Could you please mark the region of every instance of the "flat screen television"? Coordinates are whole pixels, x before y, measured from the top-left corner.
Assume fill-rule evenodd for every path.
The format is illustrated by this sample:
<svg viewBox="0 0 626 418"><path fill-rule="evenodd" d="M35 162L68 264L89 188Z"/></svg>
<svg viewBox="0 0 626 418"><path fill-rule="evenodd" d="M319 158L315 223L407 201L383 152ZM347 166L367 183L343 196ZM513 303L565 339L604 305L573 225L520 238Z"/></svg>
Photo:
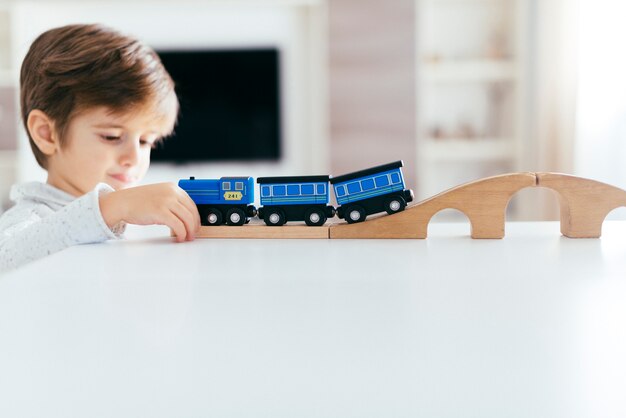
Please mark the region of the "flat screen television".
<svg viewBox="0 0 626 418"><path fill-rule="evenodd" d="M152 161L180 163L210 161L268 161L281 159L281 123L279 51L274 48L259 49L205 50L165 50L157 51L165 67L175 81L180 107L178 122L173 135L152 151Z"/></svg>

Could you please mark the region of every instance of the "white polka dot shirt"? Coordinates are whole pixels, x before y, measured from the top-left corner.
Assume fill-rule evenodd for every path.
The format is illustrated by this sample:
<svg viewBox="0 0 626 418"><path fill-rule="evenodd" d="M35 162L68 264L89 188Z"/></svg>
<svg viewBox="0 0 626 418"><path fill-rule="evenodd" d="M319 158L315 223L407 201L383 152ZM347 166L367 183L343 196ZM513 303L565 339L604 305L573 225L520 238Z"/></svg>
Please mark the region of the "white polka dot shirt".
<svg viewBox="0 0 626 418"><path fill-rule="evenodd" d="M0 273L11 269L74 245L101 242L122 237L126 225L122 223L110 229L105 222L100 211L99 196L114 190L103 182L99 184L90 192L77 198L48 184L37 182L31 182L13 186L10 197L16 204L0 217Z"/></svg>

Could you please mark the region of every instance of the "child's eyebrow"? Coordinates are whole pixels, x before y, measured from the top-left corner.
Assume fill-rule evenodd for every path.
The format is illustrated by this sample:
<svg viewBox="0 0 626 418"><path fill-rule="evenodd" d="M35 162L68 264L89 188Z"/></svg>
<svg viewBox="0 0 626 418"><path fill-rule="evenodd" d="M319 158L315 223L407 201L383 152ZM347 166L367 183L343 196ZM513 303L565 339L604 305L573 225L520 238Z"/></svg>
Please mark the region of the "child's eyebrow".
<svg viewBox="0 0 626 418"><path fill-rule="evenodd" d="M110 123L106 123L104 124L99 124L93 125L94 127L99 128L112 128L123 129L124 127L124 126L116 124Z"/></svg>
<svg viewBox="0 0 626 418"><path fill-rule="evenodd" d="M112 123L106 123L102 124L97 124L93 125L93 127L98 128L108 128L121 129L125 129L125 126ZM148 133L162 136L163 134L157 131L153 130L152 130L148 132Z"/></svg>

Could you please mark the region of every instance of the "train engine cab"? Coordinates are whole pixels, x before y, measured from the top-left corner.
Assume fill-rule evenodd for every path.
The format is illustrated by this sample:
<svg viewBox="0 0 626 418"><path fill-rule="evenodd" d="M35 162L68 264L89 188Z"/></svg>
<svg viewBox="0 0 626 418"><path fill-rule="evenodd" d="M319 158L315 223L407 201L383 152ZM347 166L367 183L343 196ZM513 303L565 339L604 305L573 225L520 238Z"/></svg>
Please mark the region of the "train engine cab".
<svg viewBox="0 0 626 418"><path fill-rule="evenodd" d="M391 163L331 178L330 181L334 188L335 196L338 204L337 213L338 217L350 223L364 222L368 215L385 211L390 215L404 210L408 202L413 201L413 191L405 188L403 176L401 169L403 165L402 160Z"/></svg>
<svg viewBox="0 0 626 418"><path fill-rule="evenodd" d="M280 226L290 221L303 221L309 226L323 226L327 219L335 216L335 210L333 206L329 206L329 175L321 176L268 177L256 178L259 184L261 205L258 211L258 217L263 220L269 226Z"/></svg>
<svg viewBox="0 0 626 418"><path fill-rule="evenodd" d="M179 180L178 186L185 190L197 206L201 219L201 224L205 226L215 226L224 224L238 226L248 223L251 217L256 216L257 211L254 205L254 181L252 177L223 177L219 179L197 179L192 178Z"/></svg>

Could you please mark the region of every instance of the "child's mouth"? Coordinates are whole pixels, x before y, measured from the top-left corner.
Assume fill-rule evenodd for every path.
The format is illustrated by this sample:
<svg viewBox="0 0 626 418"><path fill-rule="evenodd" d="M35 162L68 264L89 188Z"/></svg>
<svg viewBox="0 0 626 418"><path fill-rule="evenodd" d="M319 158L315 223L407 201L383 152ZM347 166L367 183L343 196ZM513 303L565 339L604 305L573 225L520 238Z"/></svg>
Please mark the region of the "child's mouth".
<svg viewBox="0 0 626 418"><path fill-rule="evenodd" d="M109 176L118 181L125 184L131 183L133 180L132 176L125 174L109 174Z"/></svg>

